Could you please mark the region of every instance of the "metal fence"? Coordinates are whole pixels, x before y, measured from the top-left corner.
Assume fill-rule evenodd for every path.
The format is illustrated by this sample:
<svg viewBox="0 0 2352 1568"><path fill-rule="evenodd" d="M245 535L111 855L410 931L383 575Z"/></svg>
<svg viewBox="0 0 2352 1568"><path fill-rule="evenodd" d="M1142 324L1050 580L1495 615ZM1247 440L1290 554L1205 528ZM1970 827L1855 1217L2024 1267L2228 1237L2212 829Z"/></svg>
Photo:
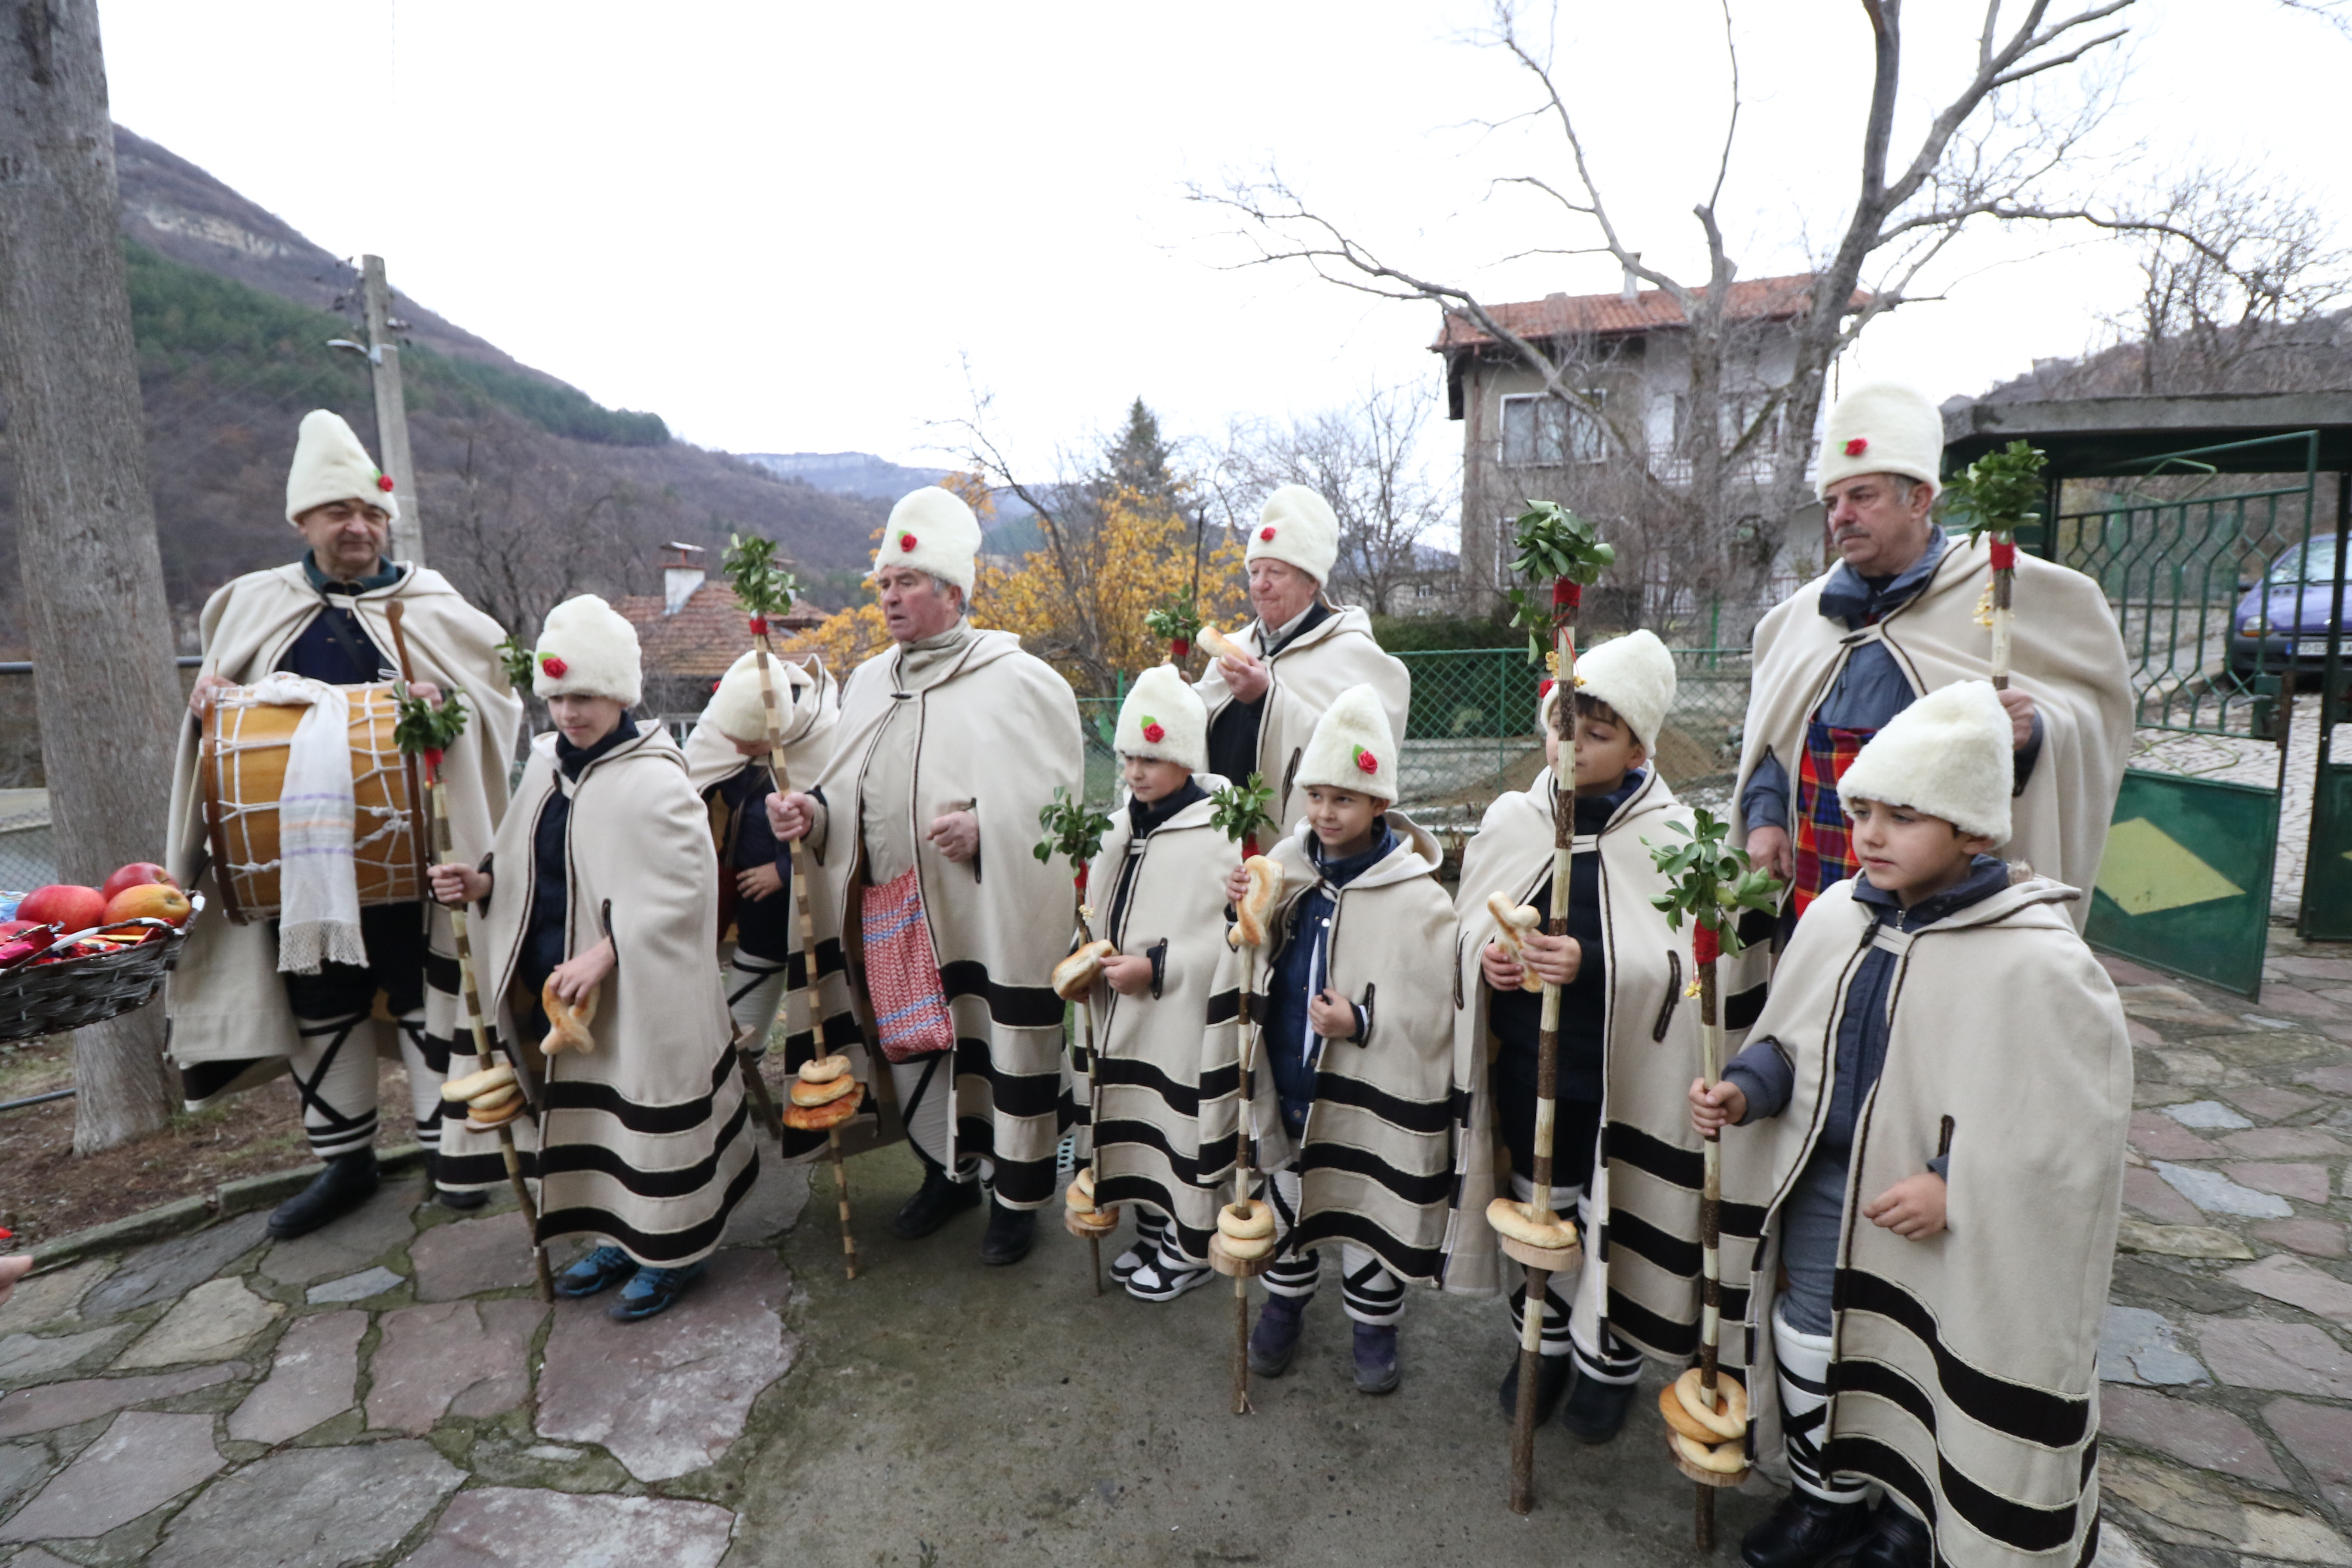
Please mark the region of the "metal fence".
<svg viewBox="0 0 2352 1568"><path fill-rule="evenodd" d="M1412 701L1402 746L1401 806L1440 824L1474 826L1496 794L1527 785L1543 765L1536 708L1542 668L1529 663L1524 648L1417 651L1398 654L1412 678ZM1728 797L1749 689L1748 649L1698 647L1676 649L1678 692L1654 759L1668 783L1685 798L1717 806ZM1087 795L1099 805L1117 798L1116 762L1111 746L1119 699L1080 700L1087 750Z"/></svg>

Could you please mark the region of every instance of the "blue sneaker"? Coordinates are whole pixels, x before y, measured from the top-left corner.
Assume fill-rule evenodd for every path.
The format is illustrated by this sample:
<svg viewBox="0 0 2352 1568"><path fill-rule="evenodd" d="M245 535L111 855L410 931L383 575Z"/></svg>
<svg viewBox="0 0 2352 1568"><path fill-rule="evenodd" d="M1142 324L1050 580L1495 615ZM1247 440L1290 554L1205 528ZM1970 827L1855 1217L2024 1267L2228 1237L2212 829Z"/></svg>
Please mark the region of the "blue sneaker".
<svg viewBox="0 0 2352 1568"><path fill-rule="evenodd" d="M700 1261L679 1269L646 1267L638 1269L606 1312L613 1321L625 1322L638 1321L658 1314L670 1307L691 1283L702 1276L708 1265Z"/></svg>
<svg viewBox="0 0 2352 1568"><path fill-rule="evenodd" d="M630 1277L638 1268L635 1261L618 1247L607 1245L598 1247L557 1275L553 1287L558 1295L573 1299L593 1296Z"/></svg>

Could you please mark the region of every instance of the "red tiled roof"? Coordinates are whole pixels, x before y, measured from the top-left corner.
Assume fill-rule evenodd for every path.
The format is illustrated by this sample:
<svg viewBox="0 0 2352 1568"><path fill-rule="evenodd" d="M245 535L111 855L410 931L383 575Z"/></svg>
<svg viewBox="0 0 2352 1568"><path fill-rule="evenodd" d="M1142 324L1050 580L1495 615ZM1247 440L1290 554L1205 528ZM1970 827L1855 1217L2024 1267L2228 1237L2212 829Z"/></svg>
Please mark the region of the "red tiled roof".
<svg viewBox="0 0 2352 1568"><path fill-rule="evenodd" d="M1528 339L1619 335L1684 327L1687 321L1676 300L1664 289L1643 289L1629 300L1620 292L1578 296L1554 294L1543 300L1490 306L1491 312L1507 330ZM1810 310L1814 274L1734 281L1727 311L1734 321L1786 321ZM1442 353L1489 344L1496 341L1457 312L1448 311L1444 329L1431 351ZM1852 307L1860 310L1868 296L1857 290Z"/></svg>
<svg viewBox="0 0 2352 1568"><path fill-rule="evenodd" d="M712 580L697 588L676 615L665 615L665 598L660 595L623 596L613 603L614 610L638 628L643 666L648 674L719 678L751 646L746 617L730 585ZM801 630L824 619L824 612L803 602L776 629Z"/></svg>

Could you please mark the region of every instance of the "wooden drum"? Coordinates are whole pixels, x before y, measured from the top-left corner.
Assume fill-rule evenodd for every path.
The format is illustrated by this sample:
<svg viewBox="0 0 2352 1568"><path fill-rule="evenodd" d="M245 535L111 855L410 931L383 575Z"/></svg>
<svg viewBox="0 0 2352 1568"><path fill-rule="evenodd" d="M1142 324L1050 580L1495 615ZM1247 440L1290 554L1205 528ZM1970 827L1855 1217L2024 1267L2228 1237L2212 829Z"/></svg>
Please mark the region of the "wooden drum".
<svg viewBox="0 0 2352 1568"><path fill-rule="evenodd" d="M209 850L225 916L237 924L272 918L280 912L278 807L290 740L308 708L239 700L248 687L222 690L205 719L199 764ZM394 738L397 711L391 684L341 688L348 699L354 802L353 850L361 907L419 901L426 896L425 840L413 803L422 800L411 761L401 753Z"/></svg>

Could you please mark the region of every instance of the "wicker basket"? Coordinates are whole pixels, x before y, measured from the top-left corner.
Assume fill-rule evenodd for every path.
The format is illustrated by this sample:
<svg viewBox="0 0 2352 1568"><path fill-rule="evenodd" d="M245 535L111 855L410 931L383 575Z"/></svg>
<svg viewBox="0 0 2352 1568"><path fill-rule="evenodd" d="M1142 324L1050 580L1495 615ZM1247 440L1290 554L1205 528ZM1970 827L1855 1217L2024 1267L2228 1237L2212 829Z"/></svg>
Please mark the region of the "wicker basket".
<svg viewBox="0 0 2352 1568"><path fill-rule="evenodd" d="M197 896L186 922L175 929L165 925L166 938L115 952L47 964L25 963L0 973L0 1043L64 1032L107 1019L153 1002L162 993L165 975L174 967L186 939L187 929L201 913L205 901Z"/></svg>

